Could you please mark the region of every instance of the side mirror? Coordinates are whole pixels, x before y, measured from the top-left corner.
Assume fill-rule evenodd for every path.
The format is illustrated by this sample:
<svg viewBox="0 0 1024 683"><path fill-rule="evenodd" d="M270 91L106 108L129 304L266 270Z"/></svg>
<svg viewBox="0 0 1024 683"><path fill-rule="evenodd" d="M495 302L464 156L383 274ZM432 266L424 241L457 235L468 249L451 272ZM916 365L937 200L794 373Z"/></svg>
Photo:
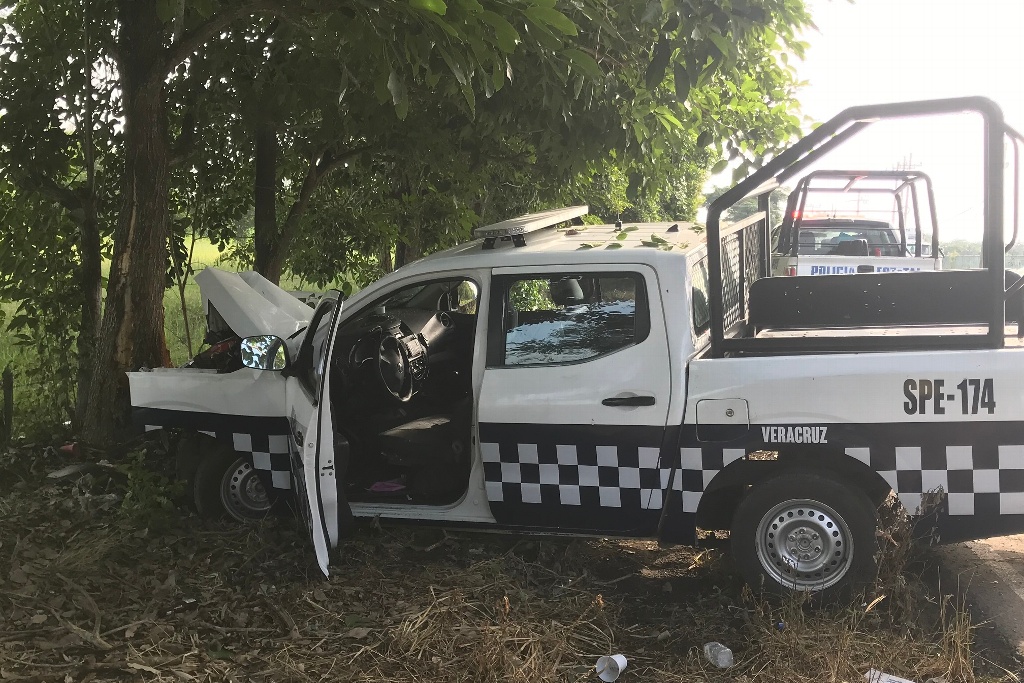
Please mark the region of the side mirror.
<svg viewBox="0 0 1024 683"><path fill-rule="evenodd" d="M278 371L286 369L287 363L287 357L285 352L284 343L279 337L272 335L258 335L244 338L241 342L241 353L242 363L245 367L254 369Z"/></svg>

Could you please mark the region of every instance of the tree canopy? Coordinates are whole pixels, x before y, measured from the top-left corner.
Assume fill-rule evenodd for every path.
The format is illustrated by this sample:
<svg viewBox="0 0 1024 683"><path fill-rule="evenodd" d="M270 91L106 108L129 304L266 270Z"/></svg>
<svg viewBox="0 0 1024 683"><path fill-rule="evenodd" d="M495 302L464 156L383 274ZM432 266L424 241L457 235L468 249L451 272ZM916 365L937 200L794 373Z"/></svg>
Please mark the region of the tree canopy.
<svg viewBox="0 0 1024 683"><path fill-rule="evenodd" d="M804 51L796 32L811 21L801 0L391 0L42 0L1 2L3 33L0 43L0 209L12 218L0 226L13 251L0 252L0 299L22 303L12 327L30 331L52 300L78 310L68 332L78 340L79 416L90 440L105 441L115 432L124 369L165 364L162 294L172 280L188 274L187 235L209 237L275 280L287 271L314 282L361 283L414 257L466 238L473 226L556 204L587 201L604 217L693 219L707 172L732 159L743 168L759 161L800 130L794 97L797 79L787 59Z"/></svg>

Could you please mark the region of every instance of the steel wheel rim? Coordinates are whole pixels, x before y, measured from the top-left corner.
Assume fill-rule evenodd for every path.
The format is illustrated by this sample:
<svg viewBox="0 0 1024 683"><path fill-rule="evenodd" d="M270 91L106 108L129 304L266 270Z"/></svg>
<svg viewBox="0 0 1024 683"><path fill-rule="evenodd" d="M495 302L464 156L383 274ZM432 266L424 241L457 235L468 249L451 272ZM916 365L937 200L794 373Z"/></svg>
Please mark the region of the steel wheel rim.
<svg viewBox="0 0 1024 683"><path fill-rule="evenodd" d="M775 581L785 587L802 591L820 591L836 585L849 571L854 552L852 534L845 520L832 508L819 502L807 499L792 499L778 504L765 514L758 525L755 541L758 558L766 573Z"/></svg>
<svg viewBox="0 0 1024 683"><path fill-rule="evenodd" d="M227 513L236 520L244 522L264 515L271 509L271 501L256 471L251 464L245 458L239 458L227 471L222 479L221 492L221 501Z"/></svg>

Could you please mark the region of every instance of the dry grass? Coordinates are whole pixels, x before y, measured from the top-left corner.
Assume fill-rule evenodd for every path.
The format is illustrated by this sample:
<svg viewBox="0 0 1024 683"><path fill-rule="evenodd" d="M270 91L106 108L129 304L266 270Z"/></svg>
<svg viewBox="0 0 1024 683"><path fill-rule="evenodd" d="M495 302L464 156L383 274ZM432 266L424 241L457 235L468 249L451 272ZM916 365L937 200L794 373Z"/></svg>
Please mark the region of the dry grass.
<svg viewBox="0 0 1024 683"><path fill-rule="evenodd" d="M792 682L857 681L872 667L923 682L933 676L970 683L1014 682L1013 677L979 658L970 619L955 601L932 597L912 570L890 563L874 593L853 604L821 610L798 601L769 601L743 588L720 552L660 548L649 542L541 540L423 530L361 528L341 549L330 581L321 579L298 526L289 519L272 519L254 528L207 524L182 512L146 529L112 509L78 501L79 497L109 495L117 485L95 474L77 483L47 481L43 473L64 463L55 456L19 452L0 457L0 680L304 681L593 681L596 657L619 651L630 660L622 681ZM719 640L734 649L736 665L726 671L711 668L699 650L706 641ZM1004 653L987 651L984 655L1016 667ZM903 548L900 529L885 530Z"/></svg>

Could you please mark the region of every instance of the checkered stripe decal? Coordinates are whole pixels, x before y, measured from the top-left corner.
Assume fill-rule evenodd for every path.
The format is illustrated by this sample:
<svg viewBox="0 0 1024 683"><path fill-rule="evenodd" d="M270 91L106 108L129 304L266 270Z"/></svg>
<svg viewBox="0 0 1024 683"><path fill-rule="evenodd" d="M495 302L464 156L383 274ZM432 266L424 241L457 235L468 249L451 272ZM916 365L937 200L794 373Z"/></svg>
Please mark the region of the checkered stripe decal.
<svg viewBox="0 0 1024 683"><path fill-rule="evenodd" d="M642 509L657 509L661 507L663 489L667 488L670 470L659 467L660 449L653 447L619 446L599 446L584 448L573 445L555 445L552 449L538 448L538 444L481 443L481 451L484 468L488 501L503 502L510 498L523 503Z"/></svg>
<svg viewBox="0 0 1024 683"><path fill-rule="evenodd" d="M545 449L534 444L482 443L488 501L497 503L510 499L524 503L643 509L660 509L670 484L672 463L659 457L659 449L627 446L598 446L590 449L558 444L545 458ZM846 448L844 453L872 468L890 485L910 514L919 514L925 493L943 491L949 516L1024 514L1024 444L982 445L944 445ZM744 458L748 452L766 447L761 445L744 448L725 448L708 446L679 448L679 470L670 488L681 492L682 510L686 515L696 513L703 493L718 473L734 461Z"/></svg>
<svg viewBox="0 0 1024 683"><path fill-rule="evenodd" d="M235 451L242 455L250 456L255 469L268 472L273 487L279 489L291 489L291 472L289 458L289 436L285 434L245 433L229 431L198 430L201 434L206 434L232 446ZM145 425L146 431L162 429L162 425Z"/></svg>
<svg viewBox="0 0 1024 683"><path fill-rule="evenodd" d="M663 507L665 492L671 488L682 493L683 513L695 513L702 493L715 475L728 464L745 456L746 449L727 449L712 447L680 449L681 468L670 483L673 465L672 458L661 458L660 448L617 445L581 447L574 445L557 445L550 449L527 443L481 443L488 501L497 503L512 500L523 503L659 510Z"/></svg>
<svg viewBox="0 0 1024 683"><path fill-rule="evenodd" d="M746 456L747 448L724 448L711 446L680 448L680 475L682 487L682 501L683 513L696 514L701 497L714 477L729 464Z"/></svg>
<svg viewBox="0 0 1024 683"><path fill-rule="evenodd" d="M938 447L899 446L892 448L846 448L846 454L864 463L879 473L891 486L908 512L919 514L924 494L940 490L945 492L949 516L982 514L989 515L1024 514L1024 445L1004 444L983 444L979 445L950 445Z"/></svg>

